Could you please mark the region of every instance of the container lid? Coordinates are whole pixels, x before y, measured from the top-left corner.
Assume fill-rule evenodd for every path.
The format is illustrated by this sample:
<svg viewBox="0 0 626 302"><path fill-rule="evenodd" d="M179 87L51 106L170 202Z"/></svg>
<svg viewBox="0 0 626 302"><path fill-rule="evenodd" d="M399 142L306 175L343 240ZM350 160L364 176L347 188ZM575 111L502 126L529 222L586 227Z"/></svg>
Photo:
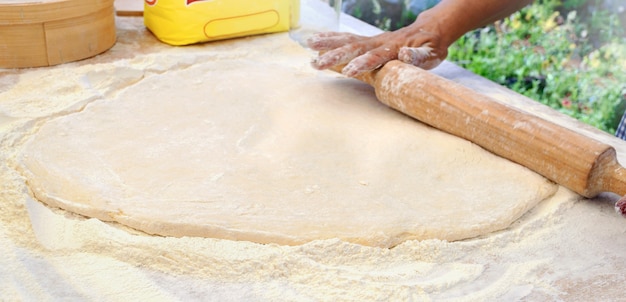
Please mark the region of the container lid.
<svg viewBox="0 0 626 302"><path fill-rule="evenodd" d="M0 4L0 25L30 24L37 23L68 19L85 15L109 7L113 5L114 0L18 0L3 0Z"/></svg>

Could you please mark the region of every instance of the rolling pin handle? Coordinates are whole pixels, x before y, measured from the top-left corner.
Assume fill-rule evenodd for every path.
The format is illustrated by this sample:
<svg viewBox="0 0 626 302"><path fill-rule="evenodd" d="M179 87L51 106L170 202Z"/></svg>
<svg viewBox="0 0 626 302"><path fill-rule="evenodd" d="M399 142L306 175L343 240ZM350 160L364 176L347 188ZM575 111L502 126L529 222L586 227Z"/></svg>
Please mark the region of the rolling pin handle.
<svg viewBox="0 0 626 302"><path fill-rule="evenodd" d="M622 167L616 160L612 160L607 166L606 173L607 181L601 183L608 183L608 190L606 190L623 196L614 204L615 211L623 217L626 218L626 168Z"/></svg>
<svg viewBox="0 0 626 302"><path fill-rule="evenodd" d="M626 218L626 196L625 196L616 202L615 207L616 212L622 216L622 217Z"/></svg>

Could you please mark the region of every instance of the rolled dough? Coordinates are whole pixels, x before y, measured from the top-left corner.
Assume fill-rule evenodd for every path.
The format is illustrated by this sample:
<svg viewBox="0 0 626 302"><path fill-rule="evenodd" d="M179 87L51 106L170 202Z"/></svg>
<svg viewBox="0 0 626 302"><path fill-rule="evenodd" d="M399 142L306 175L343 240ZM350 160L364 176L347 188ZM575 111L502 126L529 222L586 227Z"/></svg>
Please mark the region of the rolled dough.
<svg viewBox="0 0 626 302"><path fill-rule="evenodd" d="M279 62L254 58L268 55L261 52L217 60L148 76L115 96L92 102L81 111L49 120L24 143L20 166L34 195L44 203L90 217L116 222L148 233L169 236L199 236L293 245L319 239L336 238L371 246L392 247L406 240L436 238L444 240L465 239L505 228L536 204L554 193L557 186L528 169L493 155L471 143L423 125L378 103L371 88L365 84L308 68L306 53L271 53L282 58Z"/></svg>

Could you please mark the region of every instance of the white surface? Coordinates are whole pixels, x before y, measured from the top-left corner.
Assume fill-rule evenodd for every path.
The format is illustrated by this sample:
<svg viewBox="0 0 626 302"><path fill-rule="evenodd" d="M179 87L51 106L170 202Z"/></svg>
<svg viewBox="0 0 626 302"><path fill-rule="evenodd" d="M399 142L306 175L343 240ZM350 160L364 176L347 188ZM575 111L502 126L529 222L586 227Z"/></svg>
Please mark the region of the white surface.
<svg viewBox="0 0 626 302"><path fill-rule="evenodd" d="M463 301L622 301L626 264L626 221L615 214L612 207L614 196L591 200L580 200L573 194L562 189L554 198L541 203L508 229L478 238L452 243L438 240L410 241L391 249L372 248L330 239L293 247L197 238L164 238L135 234L116 225L76 216L46 207L31 199L25 181L14 169L21 139L46 119L81 110L82 104L74 104L75 99L60 96L70 92L88 100L114 96L143 77L159 71L149 67L156 58L151 53L195 52L206 55L212 44L182 48L173 48L158 44L142 27L140 19L122 19L118 44L110 51L93 59L50 68L27 70L0 70L0 204L0 254L0 300L52 301L67 300L119 301L137 300L166 301L403 301L410 300ZM36 81L49 77L52 69L66 82L53 95L39 95L34 89L17 91L12 88L25 81ZM93 77L107 78L124 77L126 85L107 85L83 88L75 70L86 65L94 65ZM99 67L99 63L125 64L129 62L147 64L144 72L120 74ZM446 75L460 82L467 81L474 89L489 89L484 81L456 71ZM180 67L191 63L182 61L175 63ZM6 94L10 90L22 97Z"/></svg>

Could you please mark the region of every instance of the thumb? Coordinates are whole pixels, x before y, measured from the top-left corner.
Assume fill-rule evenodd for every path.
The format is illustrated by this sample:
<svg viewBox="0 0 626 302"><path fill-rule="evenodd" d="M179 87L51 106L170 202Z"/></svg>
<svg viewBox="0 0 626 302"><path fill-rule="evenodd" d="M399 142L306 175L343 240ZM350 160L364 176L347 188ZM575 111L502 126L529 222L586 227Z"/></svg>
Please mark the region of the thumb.
<svg viewBox="0 0 626 302"><path fill-rule="evenodd" d="M409 64L419 67L426 70L432 69L439 65L443 60L447 54L447 50L443 57L438 56L434 49L430 45L430 43L418 47L402 47L398 53L398 59L403 62Z"/></svg>

